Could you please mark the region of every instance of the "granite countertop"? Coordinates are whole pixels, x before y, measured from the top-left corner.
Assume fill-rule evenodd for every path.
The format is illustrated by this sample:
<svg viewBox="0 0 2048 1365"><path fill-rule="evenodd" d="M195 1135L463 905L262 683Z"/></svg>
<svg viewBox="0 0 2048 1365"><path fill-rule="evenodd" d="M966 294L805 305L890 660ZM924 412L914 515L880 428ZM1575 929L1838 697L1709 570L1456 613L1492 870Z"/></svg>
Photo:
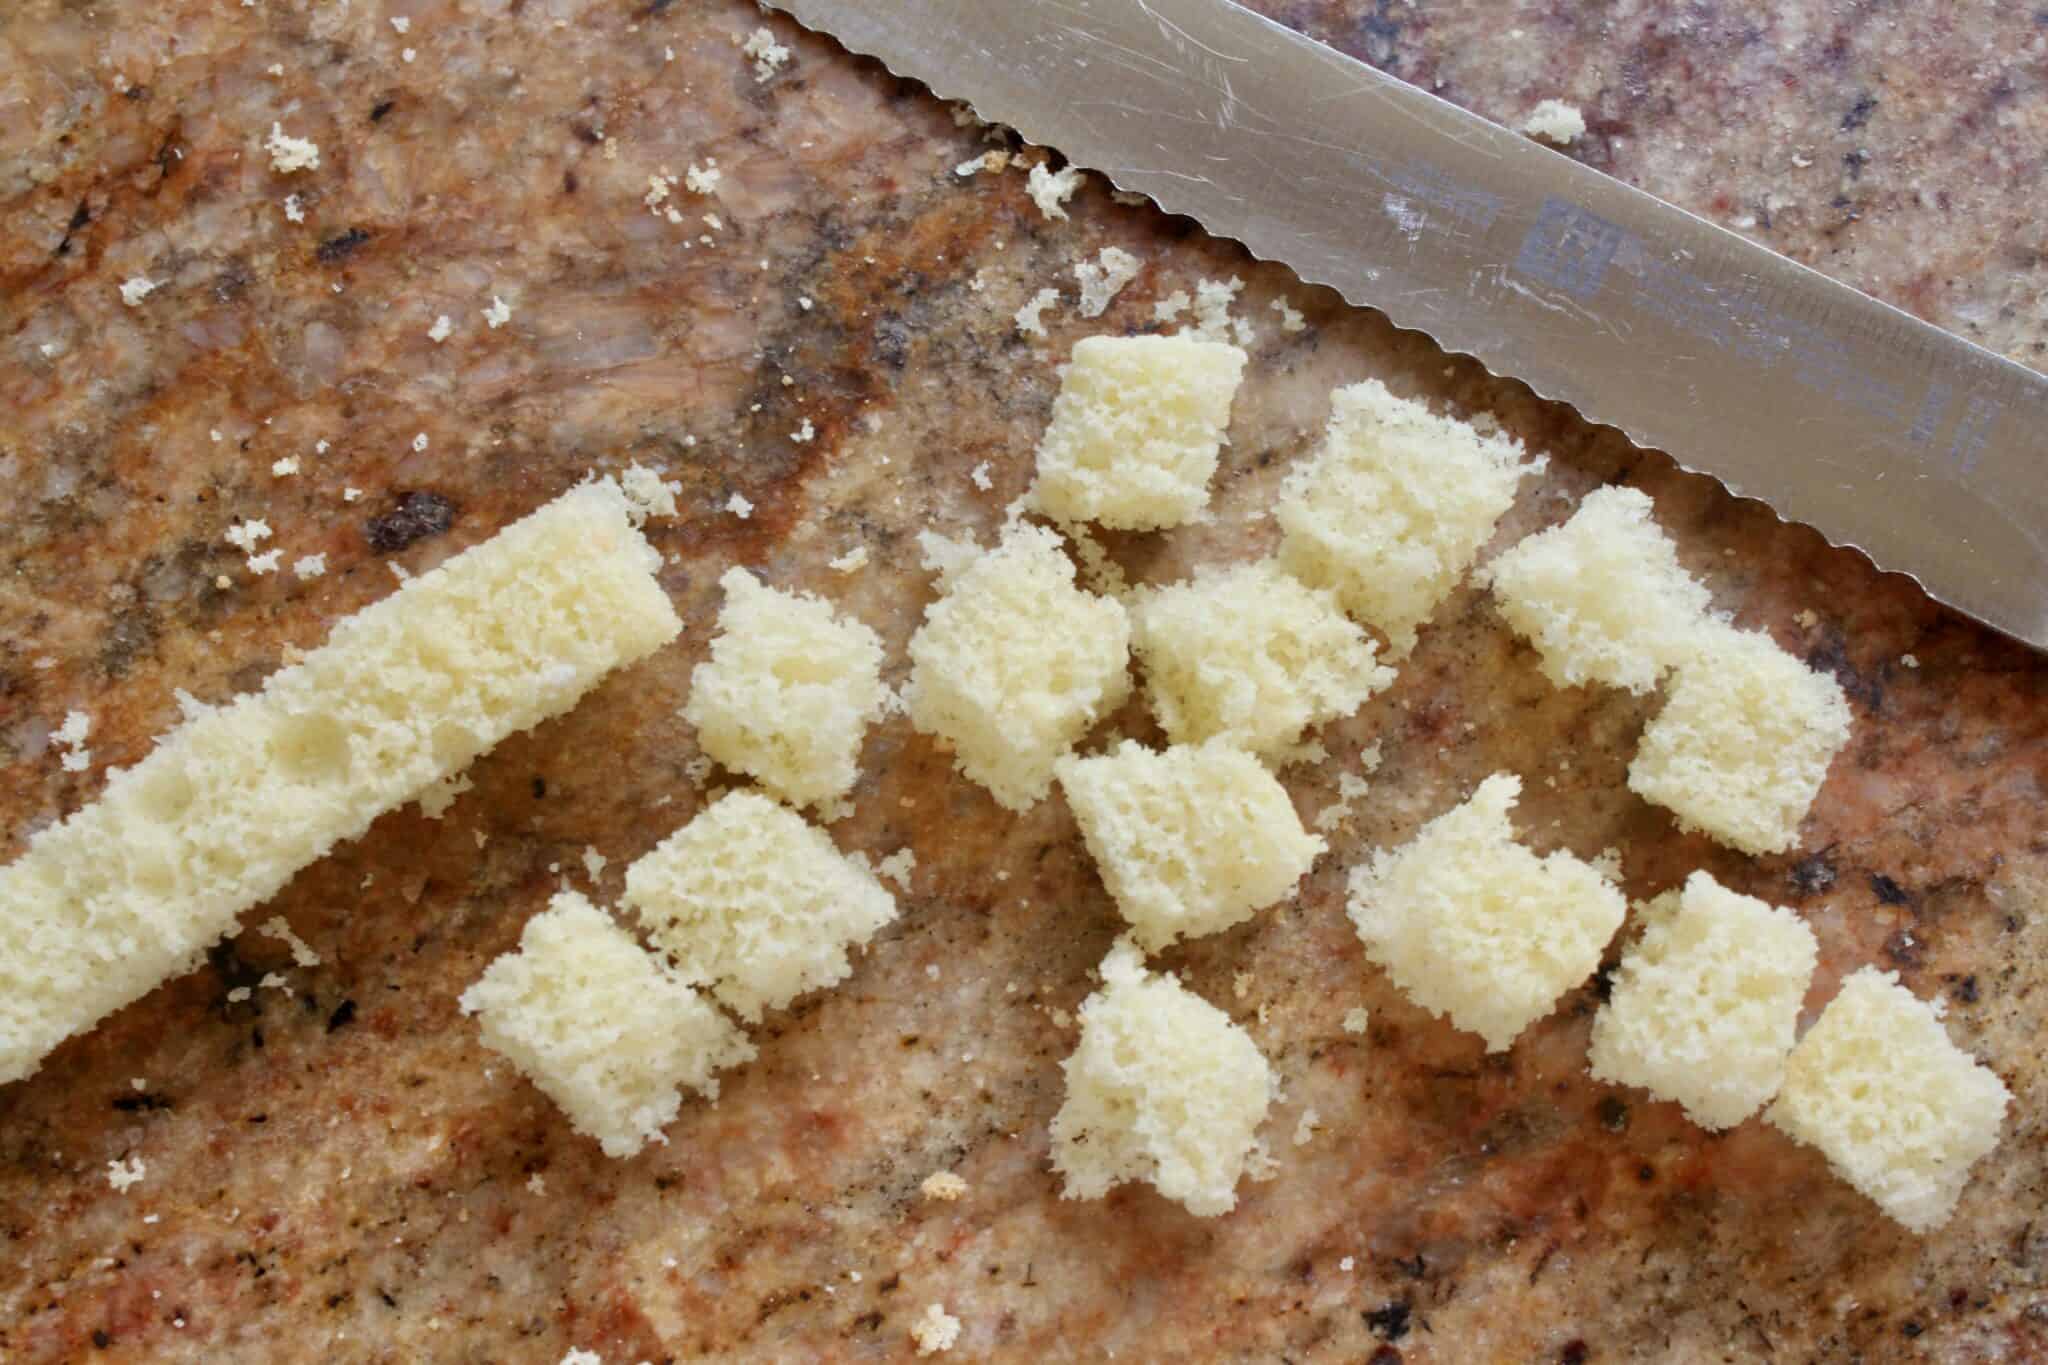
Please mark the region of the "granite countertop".
<svg viewBox="0 0 2048 1365"><path fill-rule="evenodd" d="M160 0L15 0L0 15L0 852L87 800L176 718L178 689L212 702L250 688L335 621L597 470L659 464L683 484L681 515L650 525L687 634L567 715L490 753L443 820L398 810L246 917L247 931L0 1093L0 1351L8 1360L421 1360L906 1359L911 1320L939 1302L963 1322L955 1358L1303 1361L2025 1359L2048 1355L2048 1096L2038 1043L2048 1012L2048 662L1925 600L1911 584L1290 276L1095 183L1047 222L1014 170L960 178L952 168L991 144L922 92L738 0ZM1751 860L1682 834L1622 784L1650 699L1551 688L1477 591L1452 597L1388 693L1322 736L1331 757L1287 774L1311 816L1377 742L1385 763L1295 900L1165 958L1252 1032L1286 1086L1266 1129L1281 1166L1226 1218L1200 1221L1138 1186L1094 1204L1061 1201L1045 1155L1076 1008L1119 925L1060 800L1008 816L899 717L874 730L843 848L918 856L903 910L842 987L771 1016L716 1106L689 1101L664 1146L610 1162L478 1039L455 999L563 879L617 894L621 869L704 803L680 707L732 562L826 595L882 633L894 682L930 585L909 542L920 528L987 536L1023 488L1066 350L1079 335L1148 327L1160 296L1236 274L1258 338L1208 526L1104 543L1143 582L1270 547L1273 489L1317 435L1333 385L1369 376L1462 413L1489 410L1551 462L1503 523L1497 546L1552 522L1605 481L1644 488L1720 606L1844 681L1858 724L1792 855ZM2048 344L2038 192L2048 140L2042 18L2018 6L1724 5L1261 0L1272 16L1503 121L1559 96L1588 113L1577 156L2030 365ZM1802 912L1823 945L1809 1016L1861 964L1893 968L2014 1091L2005 1137L1942 1232L1912 1237L1763 1123L1709 1137L1664 1105L1583 1074L1596 980L1501 1056L1422 1014L1367 965L1341 908L1344 871L1503 769L1524 776L1523 827L1540 848L1619 849L1627 892L1648 896L1698 869ZM1146 267L1100 321L1053 309L1043 342L1017 335L1014 310L1112 243ZM718 188L648 210L649 176L717 161ZM281 176L260 146L273 124L320 144L319 168ZM222 532L262 517L283 568L255 575ZM71 708L94 717L87 769L67 772L50 735ZM736 42L765 21L794 55L762 82ZM967 1180L958 1203L918 1197L936 1169ZM1138 702L1102 731L1155 738ZM256 928L280 915L307 951ZM146 1171L117 1192L110 1161Z"/></svg>

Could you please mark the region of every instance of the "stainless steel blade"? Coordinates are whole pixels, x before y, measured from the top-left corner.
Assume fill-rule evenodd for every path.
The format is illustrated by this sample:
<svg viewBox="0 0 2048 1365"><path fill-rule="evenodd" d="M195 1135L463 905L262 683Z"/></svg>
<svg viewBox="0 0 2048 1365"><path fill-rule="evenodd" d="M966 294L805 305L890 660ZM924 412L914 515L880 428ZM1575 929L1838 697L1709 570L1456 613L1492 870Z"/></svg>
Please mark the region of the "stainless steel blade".
<svg viewBox="0 0 2048 1365"><path fill-rule="evenodd" d="M1223 0L768 0L804 23L1135 191L1414 329L1629 435L1918 581L1935 597L2037 647L2048 648L2048 380Z"/></svg>

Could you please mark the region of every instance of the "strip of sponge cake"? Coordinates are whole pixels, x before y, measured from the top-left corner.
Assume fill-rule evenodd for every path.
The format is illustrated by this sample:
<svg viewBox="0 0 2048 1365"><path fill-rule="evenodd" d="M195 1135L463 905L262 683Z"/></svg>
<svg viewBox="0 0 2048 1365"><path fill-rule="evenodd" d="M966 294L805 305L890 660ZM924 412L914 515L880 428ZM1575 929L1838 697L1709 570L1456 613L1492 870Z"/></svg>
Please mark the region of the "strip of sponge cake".
<svg viewBox="0 0 2048 1365"><path fill-rule="evenodd" d="M607 672L650 653L679 634L681 623L654 576L659 557L628 521L624 494L608 479L572 491L339 624L325 645L271 677L261 690L217 709L196 710L133 769L111 772L102 798L35 836L22 858L0 871L0 1083L30 1075L58 1044L188 968L252 906L275 894L297 871L510 735L569 709Z"/></svg>

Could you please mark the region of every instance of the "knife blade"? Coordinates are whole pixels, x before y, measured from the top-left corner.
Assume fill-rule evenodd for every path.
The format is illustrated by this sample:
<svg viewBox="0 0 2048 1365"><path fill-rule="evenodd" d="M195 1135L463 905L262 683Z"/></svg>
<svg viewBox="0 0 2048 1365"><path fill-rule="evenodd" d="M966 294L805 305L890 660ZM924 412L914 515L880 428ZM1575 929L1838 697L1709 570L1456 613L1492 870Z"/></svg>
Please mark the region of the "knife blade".
<svg viewBox="0 0 2048 1365"><path fill-rule="evenodd" d="M770 6L1091 170L1370 308L1627 435L1920 583L1931 596L2037 648L2048 648L2048 379L1224 0L764 0Z"/></svg>

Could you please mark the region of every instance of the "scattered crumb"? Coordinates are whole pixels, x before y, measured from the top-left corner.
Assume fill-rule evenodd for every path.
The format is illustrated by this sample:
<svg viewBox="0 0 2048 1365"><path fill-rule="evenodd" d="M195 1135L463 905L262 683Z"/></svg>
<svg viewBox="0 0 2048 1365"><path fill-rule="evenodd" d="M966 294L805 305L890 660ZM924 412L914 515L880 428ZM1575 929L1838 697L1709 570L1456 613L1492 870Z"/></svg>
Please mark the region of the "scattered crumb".
<svg viewBox="0 0 2048 1365"><path fill-rule="evenodd" d="M284 133L279 123L274 122L271 132L263 145L270 154L273 170L283 175L303 170L317 169L320 165L319 148L312 140L292 137Z"/></svg>
<svg viewBox="0 0 2048 1365"><path fill-rule="evenodd" d="M1161 325L1172 323L1191 306L1190 296L1183 290L1177 290L1154 303L1153 320Z"/></svg>
<svg viewBox="0 0 2048 1365"><path fill-rule="evenodd" d="M1243 280L1234 276L1227 281L1221 282L1204 279L1198 282L1193 306L1194 318L1192 333L1201 339L1227 343L1233 340L1233 322L1236 328L1236 339L1239 345L1250 345L1249 325L1231 318L1230 311L1243 287Z"/></svg>
<svg viewBox="0 0 2048 1365"><path fill-rule="evenodd" d="M1342 1028L1347 1034L1361 1035L1366 1032L1369 1021L1369 1013L1364 1007L1354 1007L1346 1012L1342 1021Z"/></svg>
<svg viewBox="0 0 2048 1365"><path fill-rule="evenodd" d="M1056 173L1048 172L1043 163L1032 165L1027 182L1027 192L1048 220L1065 220L1069 217L1063 206L1083 184L1084 173L1078 166L1070 165Z"/></svg>
<svg viewBox="0 0 2048 1365"><path fill-rule="evenodd" d="M265 935L285 943L291 952L295 965L302 967L313 967L321 964L321 958L301 939L294 932L282 916L272 916L259 927L259 931Z"/></svg>
<svg viewBox="0 0 2048 1365"><path fill-rule="evenodd" d="M1351 1256L1344 1256L1339 1262L1339 1268L1341 1272L1348 1273L1354 1269L1355 1265L1355 1258Z"/></svg>
<svg viewBox="0 0 2048 1365"><path fill-rule="evenodd" d="M684 179L685 188L691 193L708 196L714 192L722 176L715 159L708 159L703 167L693 164L686 168Z"/></svg>
<svg viewBox="0 0 2048 1365"><path fill-rule="evenodd" d="M1817 625L1819 620L1817 613L1809 609L1803 609L1794 618L1796 623L1803 629L1811 629Z"/></svg>
<svg viewBox="0 0 2048 1365"><path fill-rule="evenodd" d="M828 562L828 567L840 573L851 573L866 565L868 561L868 552L864 544L857 546Z"/></svg>
<svg viewBox="0 0 2048 1365"><path fill-rule="evenodd" d="M1057 289L1048 287L1039 291L1014 314L1015 325L1020 333L1043 338L1047 336L1041 317L1044 311L1059 302L1060 295Z"/></svg>
<svg viewBox="0 0 2048 1365"><path fill-rule="evenodd" d="M1336 828L1350 818L1355 809L1357 800L1369 792L1371 786L1364 778L1348 772L1338 774L1338 799L1318 813L1315 823L1317 829L1326 832Z"/></svg>
<svg viewBox="0 0 2048 1365"><path fill-rule="evenodd" d="M754 505L739 492L734 492L730 497L725 505L726 509L742 520L749 519Z"/></svg>
<svg viewBox="0 0 2048 1365"><path fill-rule="evenodd" d="M776 42L774 32L765 26L754 30L740 47L743 54L752 60L756 83L766 83L793 57L791 49Z"/></svg>
<svg viewBox="0 0 2048 1365"><path fill-rule="evenodd" d="M409 31L411 24L411 19L406 16L393 16L390 20L391 27L399 34L404 35Z"/></svg>
<svg viewBox="0 0 2048 1365"><path fill-rule="evenodd" d="M1901 656L1900 662L1902 666L1908 669L1918 669L1921 663L1913 653L1907 653Z"/></svg>
<svg viewBox="0 0 2048 1365"><path fill-rule="evenodd" d="M302 556L294 562L293 569L296 576L301 579L311 579L323 576L326 571L326 560L325 553Z"/></svg>
<svg viewBox="0 0 2048 1365"><path fill-rule="evenodd" d="M1126 285L1140 273L1144 265L1137 256L1112 245L1103 249L1097 262L1080 261L1072 268L1080 287L1079 313L1085 318L1099 317Z"/></svg>
<svg viewBox="0 0 2048 1365"><path fill-rule="evenodd" d="M1321 1126L1319 1113L1314 1107L1308 1107L1302 1111L1292 1137L1293 1146L1299 1147L1307 1145Z"/></svg>
<svg viewBox="0 0 2048 1365"><path fill-rule="evenodd" d="M146 1174L146 1165L140 1157L134 1157L125 1161L109 1161L108 1166L108 1180L111 1187L118 1192L123 1192L144 1179Z"/></svg>
<svg viewBox="0 0 2048 1365"><path fill-rule="evenodd" d="M791 433L790 438L793 442L801 444L811 442L816 434L814 425L810 418L805 418L799 429Z"/></svg>
<svg viewBox="0 0 2048 1365"><path fill-rule="evenodd" d="M258 989L273 989L289 992L289 984L286 978L277 972L266 972L258 983Z"/></svg>
<svg viewBox="0 0 2048 1365"><path fill-rule="evenodd" d="M938 1171L927 1177L919 1187L926 1198L944 1202L954 1202L964 1195L968 1187L963 1178L950 1171Z"/></svg>
<svg viewBox="0 0 2048 1365"><path fill-rule="evenodd" d="M250 554L247 559L247 566L251 573L259 576L277 571L281 558L281 550L273 549L261 554Z"/></svg>
<svg viewBox="0 0 2048 1365"><path fill-rule="evenodd" d="M277 477L287 477L297 474L300 469L300 460L296 457L286 457L274 461L271 468L272 474Z"/></svg>
<svg viewBox="0 0 2048 1365"><path fill-rule="evenodd" d="M536 1195L545 1195L546 1183L543 1173L533 1172L526 1183L526 1187L529 1192Z"/></svg>
<svg viewBox="0 0 2048 1365"><path fill-rule="evenodd" d="M814 307L814 302L809 296L800 296L797 301L801 310L807 312L811 311Z"/></svg>
<svg viewBox="0 0 2048 1365"><path fill-rule="evenodd" d="M91 763L91 752L89 748L80 747L66 752L61 756L60 763L63 770L73 772L81 772L87 770Z"/></svg>
<svg viewBox="0 0 2048 1365"><path fill-rule="evenodd" d="M875 869L877 874L896 883L899 888L907 892L911 889L910 877L916 866L916 854L908 847L904 847L878 862Z"/></svg>
<svg viewBox="0 0 2048 1365"><path fill-rule="evenodd" d="M596 1352L572 1348L562 1359L559 1365L603 1365L602 1357Z"/></svg>
<svg viewBox="0 0 2048 1365"><path fill-rule="evenodd" d="M81 710L70 710L57 730L50 736L54 741L67 747L76 748L83 744L91 731L91 717Z"/></svg>
<svg viewBox="0 0 2048 1365"><path fill-rule="evenodd" d="M1579 139L1586 132L1586 124L1583 114L1577 107L1555 99L1547 99L1538 104L1521 126L1521 131L1532 137L1566 147Z"/></svg>
<svg viewBox="0 0 2048 1365"><path fill-rule="evenodd" d="M457 797L473 789L473 784L466 774L455 774L432 783L416 799L423 817L436 820L442 819Z"/></svg>
<svg viewBox="0 0 2048 1365"><path fill-rule="evenodd" d="M422 431L416 434L411 443L411 448L416 452L423 452L428 448L429 442L428 434Z"/></svg>
<svg viewBox="0 0 2048 1365"><path fill-rule="evenodd" d="M970 471L969 477L974 486L983 491L990 491L993 487L990 472L990 465L988 461L981 461Z"/></svg>
<svg viewBox="0 0 2048 1365"><path fill-rule="evenodd" d="M512 308L499 297L493 294L492 303L482 314L489 327L495 330L509 321L512 315Z"/></svg>
<svg viewBox="0 0 2048 1365"><path fill-rule="evenodd" d="M999 172L1006 168L1010 161L1009 152L1001 150L993 150L963 162L954 167L954 174L965 179L983 171Z"/></svg>
<svg viewBox="0 0 2048 1365"><path fill-rule="evenodd" d="M119 294L125 306L138 307L144 299L159 287L157 283L137 274L119 285Z"/></svg>
<svg viewBox="0 0 2048 1365"><path fill-rule="evenodd" d="M402 48L401 55L402 62L409 64L416 60L416 50L410 47Z"/></svg>
<svg viewBox="0 0 2048 1365"><path fill-rule="evenodd" d="M352 503L358 500L362 495L362 490L352 487L345 487L342 494L344 502Z"/></svg>
<svg viewBox="0 0 2048 1365"><path fill-rule="evenodd" d="M928 1304L923 1314L913 1324L910 1331L920 1356L949 1351L960 1335L960 1321L946 1312L939 1303Z"/></svg>
<svg viewBox="0 0 2048 1365"><path fill-rule="evenodd" d="M619 484L629 503L629 518L636 526L641 525L651 516L673 517L678 511L676 496L681 490L680 482L664 481L658 472L646 468L635 462L619 476Z"/></svg>
<svg viewBox="0 0 2048 1365"><path fill-rule="evenodd" d="M438 316L428 331L428 335L431 340L437 343L444 341L452 334L453 328L452 318L444 314Z"/></svg>
<svg viewBox="0 0 2048 1365"><path fill-rule="evenodd" d="M1234 974L1232 982L1232 990L1233 998L1241 1001L1248 997L1253 979L1252 974L1248 971L1239 971Z"/></svg>
<svg viewBox="0 0 2048 1365"><path fill-rule="evenodd" d="M607 857L597 852L594 846L586 845L581 857L588 876L594 882L600 878L609 861Z"/></svg>
<svg viewBox="0 0 2048 1365"><path fill-rule="evenodd" d="M1276 297L1268 306L1281 317L1281 331L1288 333L1298 333L1305 330L1306 325L1303 314L1290 305L1285 299Z"/></svg>
<svg viewBox="0 0 2048 1365"><path fill-rule="evenodd" d="M231 527L224 533L223 538L227 543L247 553L253 553L258 543L272 535L272 530L265 521L258 519L239 523Z"/></svg>

